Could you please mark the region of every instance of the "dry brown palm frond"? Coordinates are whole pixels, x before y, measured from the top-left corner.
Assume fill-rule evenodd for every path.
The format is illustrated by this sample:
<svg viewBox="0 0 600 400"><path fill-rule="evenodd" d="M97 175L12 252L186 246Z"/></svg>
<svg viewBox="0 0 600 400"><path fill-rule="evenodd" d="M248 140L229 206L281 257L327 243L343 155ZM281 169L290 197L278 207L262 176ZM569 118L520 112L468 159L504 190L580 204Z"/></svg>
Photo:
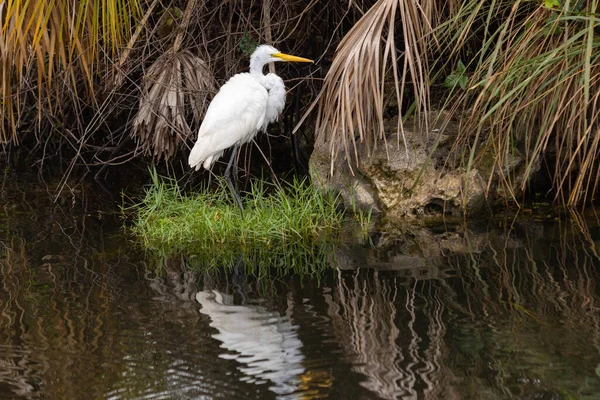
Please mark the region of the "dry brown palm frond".
<svg viewBox="0 0 600 400"><path fill-rule="evenodd" d="M139 110L133 122L133 135L146 154L151 154L155 157L167 160L180 148L181 144L192 138L192 131L186 120L186 116L191 112L196 123L200 122L200 118L207 106L207 95L215 91L215 83L212 73L203 60L188 51L180 51L184 36L196 6L198 0L190 0L185 11L179 33L176 38L172 49L161 56L152 64L145 76Z"/></svg>
<svg viewBox="0 0 600 400"><path fill-rule="evenodd" d="M201 116L206 108L206 96L215 91L214 79L206 64L198 57L189 52L185 51L176 53L168 52L157 59L147 72L145 77L139 109L133 123L133 135L146 153L166 160L172 156L182 143L193 138L192 132L186 120L186 116L191 112L197 124L200 120Z"/></svg>
<svg viewBox="0 0 600 400"><path fill-rule="evenodd" d="M426 39L431 31L433 8L423 6L418 1L398 0L379 0L364 15L345 36L337 48L331 67L327 74L321 93L313 105L319 105L315 135L317 142L329 143L332 173L335 160L342 151L349 163L353 155L358 162L357 140L365 144L368 155L380 140L387 146L384 128L384 114L386 93L391 91L396 101L398 119L397 128L398 148L403 130L401 112L405 98L404 86L410 85L414 91L417 110L425 112L429 109L429 94L428 67L426 59ZM402 31L403 43L402 63L399 67L395 37L397 28ZM398 14L400 18L401 28L396 27Z"/></svg>

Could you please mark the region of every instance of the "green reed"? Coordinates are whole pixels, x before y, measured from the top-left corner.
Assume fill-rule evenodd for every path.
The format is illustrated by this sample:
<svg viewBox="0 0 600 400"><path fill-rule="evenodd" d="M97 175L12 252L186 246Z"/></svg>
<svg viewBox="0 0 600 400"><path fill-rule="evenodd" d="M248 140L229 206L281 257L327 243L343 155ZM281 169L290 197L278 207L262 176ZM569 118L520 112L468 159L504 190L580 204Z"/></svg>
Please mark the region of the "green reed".
<svg viewBox="0 0 600 400"><path fill-rule="evenodd" d="M188 249L229 248L240 249L258 246L268 250L270 246L278 246L300 242L310 243L321 240L337 231L341 226L344 213L338 209L335 195L324 193L305 180L295 179L279 188L260 179L252 184L250 190L243 194L244 213L236 206L225 183L220 180L216 189L203 188L194 193L183 193L177 181L170 178L159 177L155 172L151 172L153 183L147 190L141 202L133 206L136 216L132 229L133 233L140 238L145 247L152 249L168 248L170 253Z"/></svg>

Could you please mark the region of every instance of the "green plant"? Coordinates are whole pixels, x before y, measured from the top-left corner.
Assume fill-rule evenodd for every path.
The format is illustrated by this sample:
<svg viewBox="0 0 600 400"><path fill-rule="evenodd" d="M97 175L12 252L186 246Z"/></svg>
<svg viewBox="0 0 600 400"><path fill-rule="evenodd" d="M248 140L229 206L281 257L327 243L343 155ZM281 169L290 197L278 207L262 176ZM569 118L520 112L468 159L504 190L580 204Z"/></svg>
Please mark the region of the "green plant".
<svg viewBox="0 0 600 400"><path fill-rule="evenodd" d="M462 61L463 60L459 60L456 69L452 73L448 75L444 81L444 86L449 89L455 89L457 85L463 90L467 89L468 76L466 74L466 68Z"/></svg>
<svg viewBox="0 0 600 400"><path fill-rule="evenodd" d="M158 177L156 171L151 171L152 185L146 191L144 199L129 210L137 214L132 230L147 248L160 248L165 246L173 252L190 248L202 249L219 248L230 248L236 251L257 246L267 249L300 242L308 243L322 240L340 227L343 217L342 212L337 209L336 198L330 194L324 194L305 180L301 181L296 179L280 187L276 187L263 181L254 182L249 193L245 194L245 210L243 215L233 201L225 183L221 179L216 190L201 189L198 193L183 194L176 180Z"/></svg>
<svg viewBox="0 0 600 400"><path fill-rule="evenodd" d="M600 112L600 40L596 32L600 27L600 19L597 15L597 0L577 5L565 1L558 13L556 8L524 1L510 2L488 2L476 0L464 3L456 16L440 26L437 35L440 42L451 49L453 54L458 54L468 46L468 38L478 37L481 42L480 50L473 59L473 71L468 83L470 90L453 98L454 109L469 107L473 112L463 121L463 127L455 144L455 150L467 148L466 168L473 169L491 155L493 162L490 174L499 176L499 181L511 197L514 189L524 190L542 160L549 160L555 196L568 206L592 199L599 181L598 154L600 147L598 119ZM519 179L510 172L512 163L521 156L525 159L525 166Z"/></svg>

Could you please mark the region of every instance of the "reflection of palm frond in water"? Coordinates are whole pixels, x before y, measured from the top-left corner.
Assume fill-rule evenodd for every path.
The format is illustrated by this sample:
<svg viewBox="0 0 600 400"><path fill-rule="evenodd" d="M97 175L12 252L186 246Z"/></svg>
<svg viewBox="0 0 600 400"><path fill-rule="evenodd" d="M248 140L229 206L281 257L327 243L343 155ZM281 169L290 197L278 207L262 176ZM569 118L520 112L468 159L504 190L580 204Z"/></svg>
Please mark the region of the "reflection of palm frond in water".
<svg viewBox="0 0 600 400"><path fill-rule="evenodd" d="M426 317L428 324L426 332L421 330L416 323L418 315L415 304L415 290L400 290L394 281L380 279L376 271L369 278L356 272L348 284L341 274L333 295L326 294L325 298L328 305L328 314L332 321L334 331L345 349L356 357L354 370L363 374L367 379L362 385L382 397L388 399L399 398L416 399L419 393L424 393L427 399L445 398L450 399L457 398L451 386L447 384L453 376L450 370L442 363L448 352L444 343L445 326L441 316L445 308L442 300L436 296L431 297ZM421 343L428 343L427 348L422 349Z"/></svg>
<svg viewBox="0 0 600 400"><path fill-rule="evenodd" d="M595 301L595 265L599 260L594 250L589 228L581 216L571 215L575 220L560 220L555 224L548 226L544 224L525 222L521 224L511 222L511 227L497 240L491 240L488 245L490 251L471 255L469 264L455 257L452 261L460 273L463 283L467 285L464 289L467 294L473 296L485 294L483 302L479 301L473 302L487 308L489 313L498 315L505 311L512 311L519 309L525 319L536 316L540 321L552 325L551 320L560 316L561 321L567 319L572 326L580 325L592 309ZM513 241L512 249L506 246L507 241Z"/></svg>
<svg viewBox="0 0 600 400"><path fill-rule="evenodd" d="M78 268L59 256L50 258L44 264L36 266L30 259L24 241L15 240L9 245L4 245L0 252L4 256L0 263L0 336L0 385L6 385L15 394L30 397L39 396L41 387L47 397L79 398L78 382L96 373L84 366L83 355L88 355L104 344L103 339L112 342L117 331L108 329L110 325L108 319L109 299L103 286L94 286L86 295L79 292L80 284L75 277L82 278L74 271ZM104 379L112 379L113 373L108 373ZM69 299L79 299L73 302Z"/></svg>
<svg viewBox="0 0 600 400"><path fill-rule="evenodd" d="M26 260L24 243L13 243L13 245L4 247L5 258L0 264L0 268L2 289L0 293L0 299L2 306L0 313L0 331L9 332L11 328L19 325L23 332L27 331L23 325L23 311L25 306L21 304L21 294L23 282L21 274ZM0 382L8 386L16 394L22 396L30 396L35 393L34 381L30 376L33 371L20 368L16 365L24 360L31 361L31 350L10 345L10 339L1 337L0 358Z"/></svg>
<svg viewBox="0 0 600 400"><path fill-rule="evenodd" d="M115 296L120 296L115 270L131 266L130 259L122 254L123 237L119 234L110 234L112 223L110 218L103 219L102 223L89 223L89 217L96 206L97 193L85 184L71 182L71 192L64 191L57 201L53 202L56 181L45 182L41 187L36 177L21 176L17 179L9 179L7 174L0 198L3 207L10 211L1 218L5 229L0 246L0 364L13 367L0 368L1 397L9 392L20 393L30 384L35 389L26 398L82 398L81 383L85 382L85 398L101 397L100 389L122 378L122 366L100 367L106 360L106 355L118 353L122 348L118 338L122 333L118 325L119 306L115 306Z"/></svg>
<svg viewBox="0 0 600 400"><path fill-rule="evenodd" d="M597 308L598 298L596 283L598 257L590 246L591 234L585 218L571 216L552 224L541 223L524 219L508 221L506 230L488 243L488 251L468 257L449 257L449 261L454 265L460 278L460 285L455 286L457 296L464 299L469 308L468 313L457 312L457 322L463 327L453 334L460 336L455 362L458 366L468 358L473 376L496 374L496 384L508 393L521 396L532 395L546 391L553 393L582 393L600 388L600 383L593 372L597 365L600 348L600 313ZM586 356L582 357L582 339L595 343L596 351L585 351ZM568 376L563 375L565 368L574 372ZM514 244L511 248L506 245L509 240Z"/></svg>
<svg viewBox="0 0 600 400"><path fill-rule="evenodd" d="M413 288L406 288L404 279L397 277L396 271L358 270L352 273L342 272L334 290L325 296L334 332L345 350L355 355L353 370L367 377L362 385L384 398L481 398L482 392L501 399L505 395L520 396L558 393L559 388L582 395L600 388L600 382L595 376L600 350L600 318L598 304L596 265L599 261L594 248L595 229L587 228L584 218L578 218L575 223L571 220L548 224L525 220L511 221L505 231L492 230L479 234L463 229L465 242L480 242L475 252L447 251L443 257L455 272L440 280L410 278ZM564 376L564 369L572 370L577 377ZM486 381L492 374L496 378L492 384ZM586 350L592 342L597 351Z"/></svg>

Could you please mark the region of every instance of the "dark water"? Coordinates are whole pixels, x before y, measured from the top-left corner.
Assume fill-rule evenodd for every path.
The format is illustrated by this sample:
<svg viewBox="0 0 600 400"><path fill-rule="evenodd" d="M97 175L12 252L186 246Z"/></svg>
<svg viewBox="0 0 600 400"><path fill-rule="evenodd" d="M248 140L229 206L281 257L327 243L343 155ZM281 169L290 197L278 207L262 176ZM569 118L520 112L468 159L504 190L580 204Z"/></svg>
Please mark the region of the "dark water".
<svg viewBox="0 0 600 400"><path fill-rule="evenodd" d="M63 192L56 203L52 203L53 190L44 186L4 182L0 189L0 398L85 399L195 399L199 398L250 399L600 399L600 326L598 282L600 226L594 212L559 218L497 218L489 222L430 228L405 227L399 235L374 235L375 248L353 244L322 250L321 256L300 258L306 265L294 268L301 274L243 261L226 269L200 270L200 261L191 257L154 258L136 247L122 229L115 202L93 188L81 187Z"/></svg>

